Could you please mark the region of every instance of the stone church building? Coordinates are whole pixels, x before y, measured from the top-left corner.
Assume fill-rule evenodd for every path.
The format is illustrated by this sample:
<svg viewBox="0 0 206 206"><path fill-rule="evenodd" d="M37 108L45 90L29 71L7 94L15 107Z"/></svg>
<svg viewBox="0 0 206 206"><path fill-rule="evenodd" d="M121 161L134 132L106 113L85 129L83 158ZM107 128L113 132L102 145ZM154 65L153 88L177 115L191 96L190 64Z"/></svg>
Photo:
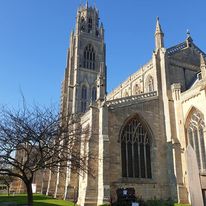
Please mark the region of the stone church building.
<svg viewBox="0 0 206 206"><path fill-rule="evenodd" d="M166 199L171 198L182 203L191 203L195 206L203 206L206 198L206 128L205 124L206 114L206 54L194 44L189 32L185 41L169 48L164 48L164 35L159 20L157 20L154 38L155 47L151 54L150 60L110 93L106 92L107 79L106 52L103 24L99 22L99 10L87 4L79 8L77 12L75 31L71 33L70 44L68 51L65 75L62 86L62 98L61 107L64 114L78 116L82 129L89 129L88 135L82 135L80 149L82 153L94 153L96 158L87 160L88 166L92 167L92 175L85 173L78 175L67 169L65 178L57 177L55 184L54 196L60 193L67 197L76 191L78 199L77 204L82 205L97 205L116 200L116 189L121 188L135 188L136 196L145 199Z"/></svg>
<svg viewBox="0 0 206 206"><path fill-rule="evenodd" d="M68 51L66 70L62 88L62 112L71 115L79 115L82 128L89 128L89 141L85 143L86 137L82 136L82 142L79 149L83 152L95 152L98 158L94 160L87 159L93 168L93 175L86 174L76 175L71 172L67 177L67 186L78 188L78 205L89 203L99 205L116 199L116 189L121 188L135 187L136 195L145 199L166 199L171 198L183 203L190 203L201 206L206 198L206 128L205 124L206 112L206 54L194 44L189 32L185 41L169 48L164 48L164 35L158 18L155 33L155 48L149 61L109 94L106 91L107 70L106 63L106 53L104 37L104 27L99 21L99 13L97 9L86 4L78 9L77 14L75 31L71 33L70 42L70 47Z"/></svg>

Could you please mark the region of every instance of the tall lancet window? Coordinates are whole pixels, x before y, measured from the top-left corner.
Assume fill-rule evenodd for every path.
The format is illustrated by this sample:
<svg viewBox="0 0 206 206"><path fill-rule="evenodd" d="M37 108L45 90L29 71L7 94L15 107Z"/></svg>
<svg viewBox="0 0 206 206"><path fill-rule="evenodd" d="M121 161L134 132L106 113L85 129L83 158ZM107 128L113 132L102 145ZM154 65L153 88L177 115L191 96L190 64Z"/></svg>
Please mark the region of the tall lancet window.
<svg viewBox="0 0 206 206"><path fill-rule="evenodd" d="M154 81L152 76L150 76L147 78L146 85L146 92L150 92L154 91Z"/></svg>
<svg viewBox="0 0 206 206"><path fill-rule="evenodd" d="M88 21L88 32L89 34L92 30L92 18L89 18Z"/></svg>
<svg viewBox="0 0 206 206"><path fill-rule="evenodd" d="M204 132L205 125L203 117L203 114L199 111L195 109L191 112L189 119L188 117L187 126L187 132L188 142L193 148L196 154L198 166L199 166L200 171L206 171L206 153L205 146L206 148Z"/></svg>
<svg viewBox="0 0 206 206"><path fill-rule="evenodd" d="M97 91L96 92L96 87L93 87L92 90L92 102L96 101Z"/></svg>
<svg viewBox="0 0 206 206"><path fill-rule="evenodd" d="M91 70L95 70L95 52L93 46L90 44L89 44L85 47L84 54L84 68L91 69Z"/></svg>
<svg viewBox="0 0 206 206"><path fill-rule="evenodd" d="M122 170L122 176L128 178L150 178L152 177L151 170L151 158L150 153L151 141L150 137L149 132L141 121L139 117L137 116L136 116L128 122L123 129L121 135L120 139L121 141L121 148Z"/></svg>
<svg viewBox="0 0 206 206"><path fill-rule="evenodd" d="M81 91L81 112L85 112L87 107L87 87L84 85L83 84Z"/></svg>

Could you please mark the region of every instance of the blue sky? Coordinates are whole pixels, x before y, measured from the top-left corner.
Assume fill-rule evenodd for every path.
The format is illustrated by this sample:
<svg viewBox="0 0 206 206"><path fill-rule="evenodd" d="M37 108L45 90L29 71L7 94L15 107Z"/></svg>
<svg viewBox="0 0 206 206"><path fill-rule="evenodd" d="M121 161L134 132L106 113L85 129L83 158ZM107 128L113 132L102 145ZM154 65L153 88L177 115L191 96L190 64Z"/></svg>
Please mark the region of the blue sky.
<svg viewBox="0 0 206 206"><path fill-rule="evenodd" d="M86 3L82 0L0 0L0 104L16 107L21 102L21 91L29 104L35 102L43 105L58 104L60 100L60 94L61 82L63 78L66 60L66 53L69 46L69 35L75 24L76 11L81 2ZM108 92L113 89L141 66L145 64L151 57L154 46L154 33L156 21L158 15L165 35L165 46L169 47L184 41L186 37L186 30L189 29L194 42L204 51L206 51L206 16L205 12L206 4L206 0L175 0L171 1L161 0L96 0L96 4L100 12L100 20L104 23L107 52L108 84ZM94 0L89 0L90 5L94 3Z"/></svg>

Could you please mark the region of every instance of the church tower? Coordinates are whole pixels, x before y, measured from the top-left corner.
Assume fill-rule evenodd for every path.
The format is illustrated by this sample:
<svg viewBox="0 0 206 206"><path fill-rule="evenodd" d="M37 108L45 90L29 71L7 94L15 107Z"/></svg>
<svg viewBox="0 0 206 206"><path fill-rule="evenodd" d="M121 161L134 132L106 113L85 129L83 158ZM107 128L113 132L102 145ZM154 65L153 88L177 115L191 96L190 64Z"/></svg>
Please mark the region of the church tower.
<svg viewBox="0 0 206 206"><path fill-rule="evenodd" d="M63 82L62 95L62 112L66 115L85 113L88 110L89 106L97 100L97 92L99 86L98 83L99 77L100 75L103 81L101 85L101 94L98 95L100 97L104 97L106 92L106 75L105 54L104 31L103 24L99 22L99 11L94 7L89 6L87 1L86 6L80 6L77 12L76 21L76 26L75 31L71 32L70 43L70 47L68 51L67 64L65 73L65 77Z"/></svg>

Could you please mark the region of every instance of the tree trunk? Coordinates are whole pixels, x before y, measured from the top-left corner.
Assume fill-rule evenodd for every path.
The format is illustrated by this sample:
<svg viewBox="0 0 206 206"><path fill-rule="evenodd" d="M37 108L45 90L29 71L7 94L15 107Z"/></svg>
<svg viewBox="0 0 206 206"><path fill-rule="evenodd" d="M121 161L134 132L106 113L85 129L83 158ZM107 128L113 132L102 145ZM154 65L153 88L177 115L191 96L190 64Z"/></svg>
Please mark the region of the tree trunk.
<svg viewBox="0 0 206 206"><path fill-rule="evenodd" d="M43 192L44 188L44 179L45 175L45 171L44 168L41 172L42 177L41 188L41 194L43 194L44 190Z"/></svg>
<svg viewBox="0 0 206 206"><path fill-rule="evenodd" d="M48 197L49 194L51 181L51 177L52 173L50 169L49 171L49 176L47 188L46 194Z"/></svg>
<svg viewBox="0 0 206 206"><path fill-rule="evenodd" d="M8 196L10 196L10 186L8 184L7 189Z"/></svg>
<svg viewBox="0 0 206 206"><path fill-rule="evenodd" d="M32 186L32 182L28 181L30 182L24 183L26 184L27 192L27 198L28 206L32 206L33 204L33 199Z"/></svg>

